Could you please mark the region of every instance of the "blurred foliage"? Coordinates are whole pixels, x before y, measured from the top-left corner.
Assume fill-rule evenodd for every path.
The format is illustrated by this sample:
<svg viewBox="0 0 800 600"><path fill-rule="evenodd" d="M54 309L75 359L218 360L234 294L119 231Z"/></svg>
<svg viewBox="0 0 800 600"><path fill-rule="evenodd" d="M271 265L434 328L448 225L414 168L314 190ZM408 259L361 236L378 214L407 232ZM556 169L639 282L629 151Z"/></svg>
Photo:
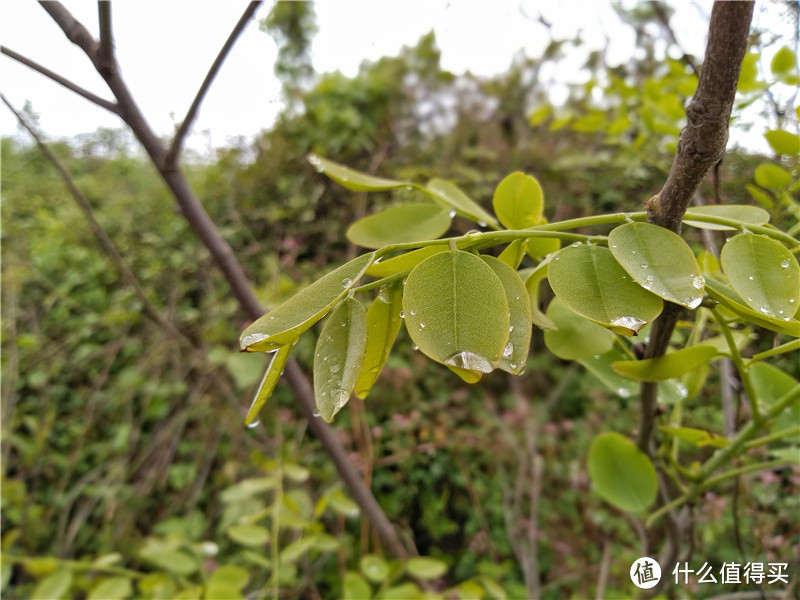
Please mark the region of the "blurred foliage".
<svg viewBox="0 0 800 600"><path fill-rule="evenodd" d="M8 598L232 598L254 592L283 597L415 597L423 587L438 597L527 597L525 567L535 563L543 598L593 596L605 551L612 557L606 595L632 593L627 568L639 554L638 534L621 515L590 492L585 460L590 442L599 431L632 431L637 411L633 400L619 399L581 371L545 352L541 332L534 333L527 373L519 382L497 372L473 388L414 353L404 333L367 403L352 398L335 429L387 513L429 563L389 561L337 481L335 470L304 424L286 387L280 385L259 427L243 428L242 416L264 367L263 357L236 353L236 339L246 322L199 241L194 238L153 168L134 152L126 132L105 130L53 145L154 303L201 351L193 355L143 315L140 303L103 255L57 174L35 147L12 138L2 140L2 591ZM656 51L643 5L626 16L637 33L644 60L610 67L599 52L587 54L588 83L574 86L564 106L551 106L542 70L580 48L580 40L553 40L541 58L518 56L506 73L489 79L443 71L432 32L395 56L364 63L356 76L309 74L308 49L313 30L313 9L309 3L278 2L264 26L279 39L278 73L290 83L294 102L254 144L219 149L213 162L189 167L192 186L244 265L265 305L275 306L319 273L356 252L344 240L347 225L395 200L413 200L409 190L370 195L348 192L317 174L304 158L313 151L363 171L400 177L448 177L486 206L498 181L514 169L536 174L547 194L548 218L570 218L594 212L634 210L660 189L696 78L689 67ZM799 554L797 468L729 483L725 495L706 494L696 512L699 534L694 555L710 562L787 559ZM796 198L753 186L755 168L767 159L733 150L702 190L703 197L731 203L750 203L749 184L779 219L796 219ZM701 394L686 404L685 423L722 430L718 381L713 374ZM314 340L309 335L294 349L302 364L311 366ZM538 518L532 509L533 456L540 470ZM785 355L777 365L798 377L798 356ZM752 343L755 351L770 348L771 337L761 334ZM783 114L777 128L796 126L796 116ZM471 225L457 217L453 227L463 234ZM694 448L699 461L710 449Z"/></svg>

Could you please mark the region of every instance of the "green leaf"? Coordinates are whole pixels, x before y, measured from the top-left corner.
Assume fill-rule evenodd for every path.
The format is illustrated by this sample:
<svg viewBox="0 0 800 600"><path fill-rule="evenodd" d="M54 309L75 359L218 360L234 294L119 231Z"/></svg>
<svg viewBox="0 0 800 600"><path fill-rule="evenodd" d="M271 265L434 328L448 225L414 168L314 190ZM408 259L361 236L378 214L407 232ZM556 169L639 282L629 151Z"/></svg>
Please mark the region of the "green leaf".
<svg viewBox="0 0 800 600"><path fill-rule="evenodd" d="M769 130L764 135L768 142L776 154L792 156L800 153L800 136L785 130Z"/></svg>
<svg viewBox="0 0 800 600"><path fill-rule="evenodd" d="M685 348L654 358L641 360L619 361L612 364L612 368L618 373L634 380L656 382L678 377L690 371L707 362L717 355L717 350L713 346L697 345Z"/></svg>
<svg viewBox="0 0 800 600"><path fill-rule="evenodd" d="M498 257L498 259L516 270L519 266L526 253L527 241L526 239L518 239L513 241L502 251Z"/></svg>
<svg viewBox="0 0 800 600"><path fill-rule="evenodd" d="M526 249L528 255L535 259L545 257L558 251L561 247L561 240L557 238L539 237L528 238Z"/></svg>
<svg viewBox="0 0 800 600"><path fill-rule="evenodd" d="M616 433L605 433L596 437L590 446L588 464L589 475L595 490L604 500L621 509L631 512L643 511L655 501L658 488L658 483L656 471L650 459L626 438Z"/></svg>
<svg viewBox="0 0 800 600"><path fill-rule="evenodd" d="M346 188L353 191L383 191L407 187L412 183L408 181L395 180L372 176L349 168L340 164L318 156L312 153L308 155L307 159L317 171L324 174Z"/></svg>
<svg viewBox="0 0 800 600"><path fill-rule="evenodd" d="M356 395L362 399L366 398L384 366L397 336L402 323L400 315L402 307L402 285L399 281L381 290L370 306L366 314L367 326L367 337L365 353L362 367L354 389Z"/></svg>
<svg viewBox="0 0 800 600"><path fill-rule="evenodd" d="M73 576L71 571L65 568L61 568L38 583L31 596L31 600L58 600L66 596L72 584Z"/></svg>
<svg viewBox="0 0 800 600"><path fill-rule="evenodd" d="M230 565L222 565L212 574L208 582L205 597L209 599L234 597L231 592L239 593L247 584L250 578L248 571L240 566Z"/></svg>
<svg viewBox="0 0 800 600"><path fill-rule="evenodd" d="M549 265L549 282L556 296L571 310L622 335L633 335L661 312L663 304L660 298L645 290L631 279L606 248L584 245L573 245L559 251Z"/></svg>
<svg viewBox="0 0 800 600"><path fill-rule="evenodd" d="M796 70L797 66L797 58L794 52L788 46L782 46L774 55L770 63L770 69L773 74L774 75L779 78Z"/></svg>
<svg viewBox="0 0 800 600"><path fill-rule="evenodd" d="M361 572L366 578L374 583L382 583L387 580L389 573L389 566L381 557L372 554L363 556L360 561L360 568Z"/></svg>
<svg viewBox="0 0 800 600"><path fill-rule="evenodd" d="M245 546L262 546L268 542L270 538L270 533L266 528L256 525L235 525L228 528L226 532L231 539Z"/></svg>
<svg viewBox="0 0 800 600"><path fill-rule="evenodd" d="M741 234L735 236L726 242L721 251L720 257L722 268L733 290L753 309L768 317L788 321L795 314L800 303L800 267L794 255L780 243L765 236L749 234Z"/></svg>
<svg viewBox="0 0 800 600"><path fill-rule="evenodd" d="M374 259L375 253L373 252L358 257L324 276L273 310L258 319L241 334L240 343L242 350L253 351L270 351L291 343L325 315L356 283L363 275Z"/></svg>
<svg viewBox="0 0 800 600"><path fill-rule="evenodd" d="M506 600L507 596L506 592L498 582L486 576L483 576L478 578L481 584L486 590L488 597L492 600Z"/></svg>
<svg viewBox="0 0 800 600"><path fill-rule="evenodd" d="M294 563L307 553L314 545L315 541L315 537L303 537L286 546L279 554L279 559L281 563Z"/></svg>
<svg viewBox="0 0 800 600"><path fill-rule="evenodd" d="M498 259L490 256L480 256L483 261L494 271L503 286L509 310L509 329L508 341L503 351L498 367L507 372L519 375L525 370L530 346L532 327L530 300L525 286L515 270Z"/></svg>
<svg viewBox="0 0 800 600"><path fill-rule="evenodd" d="M626 358L619 349L612 349L606 353L578 361L614 394L622 398L628 398L638 394L639 388L638 384L631 380L618 374L612 367L612 363L622 360Z"/></svg>
<svg viewBox="0 0 800 600"><path fill-rule="evenodd" d="M514 172L504 178L496 188L493 198L493 205L495 213L502 224L509 229L525 229L537 225L542 215L544 198L540 183L533 177L521 172Z"/></svg>
<svg viewBox="0 0 800 600"><path fill-rule="evenodd" d="M331 494L330 501L331 508L337 513L349 518L353 518L358 516L360 512L358 505L352 500L344 494L343 490L337 489Z"/></svg>
<svg viewBox="0 0 800 600"><path fill-rule="evenodd" d="M775 366L762 362L757 362L751 366L749 370L758 400L768 405L772 405L783 396L796 389L800 384L795 378ZM797 426L800 421L800 399L796 399L786 410L776 416L770 429L774 432ZM800 443L800 434L785 438L785 442Z"/></svg>
<svg viewBox="0 0 800 600"><path fill-rule="evenodd" d="M615 259L635 281L645 289L666 300L694 310L701 303L705 284L700 267L690 247L680 236L665 228L653 224L633 222L620 226L612 230L609 235L609 246Z"/></svg>
<svg viewBox="0 0 800 600"><path fill-rule="evenodd" d="M422 189L433 198L453 209L459 214L477 222L497 225L497 220L470 198L456 186L450 182L438 178L430 180L426 187Z"/></svg>
<svg viewBox="0 0 800 600"><path fill-rule="evenodd" d="M367 248L380 248L390 244L414 242L436 239L442 236L450 226L451 220L448 209L429 203L413 203L390 207L379 213L364 218L351 225L347 232L348 239L355 244Z"/></svg>
<svg viewBox="0 0 800 600"><path fill-rule="evenodd" d="M603 354L612 348L615 336L611 331L577 314L563 305L559 298L553 298L547 310L547 316L555 325L557 329L545 331L544 338L546 346L553 354L565 360L573 360L584 359Z"/></svg>
<svg viewBox="0 0 800 600"><path fill-rule="evenodd" d="M745 187L752 197L767 210L772 210L774 207L774 202L768 193L764 192L759 188L755 186L750 184L746 184Z"/></svg>
<svg viewBox="0 0 800 600"><path fill-rule="evenodd" d="M509 308L502 283L492 269L479 257L463 251L450 251L429 257L414 268L406 280L403 305L407 328L412 339L422 352L435 361L463 369L487 373L493 370L501 359L509 338Z"/></svg>
<svg viewBox="0 0 800 600"><path fill-rule="evenodd" d="M703 345L709 345L715 347L719 355L731 356L731 350L725 337L723 336L715 336L715 337L704 339L702 342ZM736 346L740 351L747 345L753 336L752 331L748 328L740 330L735 330L731 332Z"/></svg>
<svg viewBox="0 0 800 600"><path fill-rule="evenodd" d="M349 571L345 573L343 584L343 600L369 600L372 596L372 591L370 585L363 576L358 573Z"/></svg>
<svg viewBox="0 0 800 600"><path fill-rule="evenodd" d="M723 307L738 316L755 325L774 331L796 337L800 337L800 321L793 319L786 321L773 318L754 310L745 304L743 300L732 290L723 284L712 279L707 279L706 293Z"/></svg>
<svg viewBox="0 0 800 600"><path fill-rule="evenodd" d="M409 582L408 582L387 588L376 597L380 600L414 600L421 599L422 592L416 584Z"/></svg>
<svg viewBox="0 0 800 600"><path fill-rule="evenodd" d="M528 120L530 125L535 127L543 122L551 115L552 109L550 105L546 104L536 109L529 115Z"/></svg>
<svg viewBox="0 0 800 600"><path fill-rule="evenodd" d="M133 594L133 589L130 579L123 577L113 577L102 580L97 586L96 585L88 595L88 600L123 600Z"/></svg>
<svg viewBox="0 0 800 600"><path fill-rule="evenodd" d="M277 350L271 358L261 382L256 392L245 420L247 426L253 422L266 402L272 394L289 358L294 343L290 343Z"/></svg>
<svg viewBox="0 0 800 600"><path fill-rule="evenodd" d="M447 572L447 565L443 561L429 557L413 557L408 559L406 566L407 572L412 576L424 580L434 579L443 575Z"/></svg>
<svg viewBox="0 0 800 600"><path fill-rule="evenodd" d="M259 478L252 478L243 480L229 487L222 492L220 497L223 503L238 502L250 498L266 490L274 489L278 482L274 477L261 477Z"/></svg>
<svg viewBox="0 0 800 600"><path fill-rule="evenodd" d="M201 600L203 597L204 588L201 586L191 586L181 590L171 597L171 600Z"/></svg>
<svg viewBox="0 0 800 600"><path fill-rule="evenodd" d="M175 574L183 576L189 575L196 571L198 567L197 560L185 552L180 550L165 550L149 549L146 547L139 553L142 559L160 568Z"/></svg>
<svg viewBox="0 0 800 600"><path fill-rule="evenodd" d="M313 372L315 400L321 417L327 422L331 422L335 414L348 402L361 370L366 348L367 330L366 310L356 299L348 298L341 303L327 319L316 346Z"/></svg>
<svg viewBox="0 0 800 600"><path fill-rule="evenodd" d="M551 330L557 327L539 308L540 282L547 277L549 268L550 260L545 258L536 268L535 267L525 279L525 285L528 292L531 309L532 322L541 329L546 330Z"/></svg>
<svg viewBox="0 0 800 600"><path fill-rule="evenodd" d="M761 163L755 170L754 175L754 179L759 186L769 189L779 189L788 186L792 181L792 175L777 165L770 163Z"/></svg>
<svg viewBox="0 0 800 600"><path fill-rule="evenodd" d="M722 218L734 220L744 225L761 225L766 224L769 220L769 213L763 209L758 207L747 205L708 205L700 207L693 207L687 210L683 221L685 224L702 229L719 230L734 230L734 228L725 225L721 225L692 220L692 215L697 215Z"/></svg>
<svg viewBox="0 0 800 600"><path fill-rule="evenodd" d="M283 474L287 479L296 483L302 483L308 480L310 476L310 473L308 469L295 463L285 462L282 468Z"/></svg>
<svg viewBox="0 0 800 600"><path fill-rule="evenodd" d="M401 273L412 269L426 258L435 254L449 250L446 245L438 245L434 246L427 246L419 249L404 253L392 258L381 261L380 259L374 263L367 269L366 274L372 277L381 278Z"/></svg>
<svg viewBox="0 0 800 600"><path fill-rule="evenodd" d="M709 446L713 446L719 448L725 448L728 444L728 440L724 437L703 430L685 427L665 427L663 426L659 428L666 433L691 444L698 447Z"/></svg>

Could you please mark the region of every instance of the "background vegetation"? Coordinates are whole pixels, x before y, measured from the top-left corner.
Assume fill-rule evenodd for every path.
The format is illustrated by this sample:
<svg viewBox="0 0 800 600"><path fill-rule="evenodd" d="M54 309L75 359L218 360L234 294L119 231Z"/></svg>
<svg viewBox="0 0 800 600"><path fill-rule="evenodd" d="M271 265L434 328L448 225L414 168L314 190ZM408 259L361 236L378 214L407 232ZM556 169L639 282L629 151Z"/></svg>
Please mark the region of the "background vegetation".
<svg viewBox="0 0 800 600"><path fill-rule="evenodd" d="M535 330L526 375L518 379L497 372L472 387L415 353L404 331L375 389L366 402L353 398L334 423L337 433L387 514L421 555L439 560L401 563L389 559L345 492L330 461L307 430L287 387L280 386L257 427L245 428L241 420L265 366L263 356L238 354L237 337L247 322L200 242L174 210L172 198L126 131L104 130L51 144L153 302L190 340L197 352L145 316L142 301L118 276L50 162L21 135L2 139L2 509L2 590L9 598L45 598L340 597L413 597L418 585L452 598L526 597L531 570L539 575L542 598L589 597L603 584L607 596L633 594L627 570L639 553L637 531L627 516L591 494L585 460L589 444L600 430L629 434L636 426L636 404L608 390L582 368L545 352L541 331ZM307 53L315 22L309 4L279 3L263 25L282 45L276 72L284 79L287 104L274 127L249 144L218 149L214 161L196 161L187 169L195 191L245 267L262 301L272 307L357 251L344 237L349 223L413 192L350 193L316 173L304 158L311 151L363 171L403 178L449 178L485 205L502 176L517 169L537 176L544 190L550 220L604 212L637 210L664 182L696 80L689 59L669 59L655 47L669 32L651 4L622 13L637 33L637 63L609 66L600 52L587 54L588 84L575 86L564 106L550 106L541 68L581 48L581 40L553 40L542 57L519 56L507 73L487 79L443 71L433 33L395 56L364 64L356 77L314 73ZM712 563L795 561L800 554L800 468L793 466L731 481L704 495L698 507L695 558ZM771 158L733 149L701 192L707 202L764 204L784 228L796 226L798 216L792 191L753 187L755 167ZM751 60L740 81L739 108L757 101L761 129L798 127L791 86L766 88L776 73L758 68L757 56L765 47L798 43L755 31ZM724 432L717 372L686 407L685 423ZM796 353L782 356L775 365L800 378L800 359ZM305 336L294 352L310 370L314 340ZM772 333L756 334L747 352L771 348ZM707 585L671 592L706 597L724 588ZM455 219L454 230L464 234L472 224ZM781 5L796 23L796 5Z"/></svg>

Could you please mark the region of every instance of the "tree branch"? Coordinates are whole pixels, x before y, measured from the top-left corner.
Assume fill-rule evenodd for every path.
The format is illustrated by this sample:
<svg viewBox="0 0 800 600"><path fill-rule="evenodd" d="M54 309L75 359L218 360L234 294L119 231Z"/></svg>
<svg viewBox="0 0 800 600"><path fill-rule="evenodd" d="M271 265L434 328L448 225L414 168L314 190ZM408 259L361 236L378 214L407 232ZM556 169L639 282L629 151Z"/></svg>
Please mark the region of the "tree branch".
<svg viewBox="0 0 800 600"><path fill-rule="evenodd" d="M660 193L648 202L648 217L651 222L680 234L681 220L703 178L724 153L728 137L728 127L742 61L745 53L754 3L717 1L712 8L705 59L701 69L697 90L687 109L688 122L681 134L677 151L666 182ZM644 359L664 355L681 309L679 305L667 303L661 315L656 321L651 331L651 340L645 350ZM649 454L657 407L657 388L655 383L643 383L641 390L641 411L637 444L640 449Z"/></svg>
<svg viewBox="0 0 800 600"><path fill-rule="evenodd" d="M98 3L98 9L100 40L98 51L98 61L109 64L112 62L114 54L113 39L111 17L111 6L109 0L100 0Z"/></svg>
<svg viewBox="0 0 800 600"><path fill-rule="evenodd" d="M83 49L116 97L122 118L143 146L178 203L184 216L194 231L210 252L217 266L226 278L241 308L254 320L266 312L257 299L241 266L229 245L221 235L190 187L182 171L178 166L166 170L164 160L167 150L152 130L136 104L120 73L115 59L112 54L110 69L98 59L98 44L81 24L59 2L40 2L57 24L61 27L68 39ZM404 558L407 554L397 533L351 462L332 428L314 415L316 407L311 387L296 361L291 358L286 367L286 376L312 431L316 434L363 513L373 524L382 541L395 556Z"/></svg>
<svg viewBox="0 0 800 600"><path fill-rule="evenodd" d="M261 0L257 0L249 3L244 12L217 56L198 91L196 96L172 141L165 158L165 167L169 169L174 168L186 137L199 111L200 106L224 61L240 35L261 4Z"/></svg>
<svg viewBox="0 0 800 600"><path fill-rule="evenodd" d="M117 105L96 95L30 59L4 46L0 46L0 51L3 54L41 74L95 104L117 115L121 114L120 113Z"/></svg>

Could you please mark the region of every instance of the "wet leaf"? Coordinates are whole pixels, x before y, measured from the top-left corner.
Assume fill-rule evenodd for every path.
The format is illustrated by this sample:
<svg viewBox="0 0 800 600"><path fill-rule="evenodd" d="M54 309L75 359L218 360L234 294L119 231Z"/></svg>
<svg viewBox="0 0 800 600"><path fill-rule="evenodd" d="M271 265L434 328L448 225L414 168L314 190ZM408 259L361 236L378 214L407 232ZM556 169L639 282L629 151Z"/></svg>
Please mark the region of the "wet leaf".
<svg viewBox="0 0 800 600"><path fill-rule="evenodd" d="M666 433L691 444L698 447L709 446L713 446L719 448L723 448L727 446L728 442L726 438L703 430L685 427L662 427L659 428Z"/></svg>
<svg viewBox="0 0 800 600"><path fill-rule="evenodd" d="M382 583L387 580L389 573L389 566L382 558L373 554L363 556L360 561L360 569L362 574L368 579L374 583Z"/></svg>
<svg viewBox="0 0 800 600"><path fill-rule="evenodd" d="M442 236L450 226L451 220L448 209L429 203L413 203L390 207L379 213L364 218L351 225L347 232L348 239L355 244L367 248L379 248L391 244L423 241L436 239Z"/></svg>
<svg viewBox="0 0 800 600"><path fill-rule="evenodd" d="M692 220L692 215L698 215L722 218L733 220L745 225L761 225L766 224L769 220L769 213L763 209L755 206L745 205L708 205L706 206L689 208L686 212L683 222L688 225L702 229L717 230L734 230L734 228L725 225L721 225Z"/></svg>
<svg viewBox="0 0 800 600"><path fill-rule="evenodd" d="M374 259L374 252L358 257L327 274L273 310L258 319L243 332L240 339L241 348L250 352L275 350L292 342L319 320L349 291L363 275Z"/></svg>
<svg viewBox="0 0 800 600"><path fill-rule="evenodd" d="M609 247L615 259L636 282L647 290L664 299L694 310L702 300L705 283L700 267L690 247L681 237L667 229L653 224L636 222L619 226L609 233Z"/></svg>
<svg viewBox="0 0 800 600"><path fill-rule="evenodd" d="M290 343L276 351L271 358L261 382L257 390L245 420L245 424L248 425L254 421L266 402L272 394L279 379L291 354L293 343Z"/></svg>
<svg viewBox="0 0 800 600"><path fill-rule="evenodd" d="M626 438L616 433L605 433L596 437L590 446L588 464L589 473L594 489L604 500L621 509L632 512L643 511L655 501L658 487L656 470L648 457Z"/></svg>
<svg viewBox="0 0 800 600"><path fill-rule="evenodd" d="M656 382L679 377L688 372L707 362L717 355L717 350L712 346L698 345L683 348L656 358L627 361L619 361L612 364L612 368L618 373L634 380Z"/></svg>
<svg viewBox="0 0 800 600"><path fill-rule="evenodd" d="M793 319L786 321L773 318L754 310L745 304L735 291L715 280L707 279L706 293L723 307L732 313L753 324L770 330L796 337L800 337L800 321Z"/></svg>
<svg viewBox="0 0 800 600"><path fill-rule="evenodd" d="M639 385L632 380L622 376L612 369L612 363L627 359L620 350L615 348L605 353L590 358L577 360L582 365L589 371L614 394L622 398L628 398L637 395L639 391Z"/></svg>
<svg viewBox="0 0 800 600"><path fill-rule="evenodd" d="M380 291L378 296L371 304L366 314L367 324L367 335L366 348L362 367L354 389L356 395L362 399L366 398L384 366L397 336L402 323L400 313L402 309L402 282L396 282Z"/></svg>
<svg viewBox="0 0 800 600"><path fill-rule="evenodd" d="M446 245L439 245L435 246L428 246L415 250L401 254L392 258L373 263L367 270L366 274L373 277L380 278L386 277L411 270L424 259L435 254L449 250Z"/></svg>
<svg viewBox="0 0 800 600"><path fill-rule="evenodd" d="M505 177L496 188L493 198L494 211L502 225L509 229L525 229L536 225L541 219L544 199L542 189L538 181L533 177L521 172L514 172Z"/></svg>
<svg viewBox="0 0 800 600"><path fill-rule="evenodd" d="M661 312L663 305L662 300L635 283L617 262L607 248L584 245L572 245L559 251L550 263L548 277L552 289L565 306L577 313L622 335L633 335Z"/></svg>
<svg viewBox="0 0 800 600"><path fill-rule="evenodd" d="M558 298L553 298L547 310L547 316L557 327L553 330L545 331L544 338L547 348L558 357L567 360L587 359L597 355L601 355L611 350L614 342L614 333L603 327L577 314L563 305Z"/></svg>
<svg viewBox="0 0 800 600"><path fill-rule="evenodd" d="M321 417L327 422L331 422L336 413L348 402L361 370L366 347L367 331L366 310L357 300L350 298L343 301L328 318L323 328L316 346L313 371L315 401Z"/></svg>
<svg viewBox="0 0 800 600"><path fill-rule="evenodd" d="M408 181L395 180L372 176L349 168L337 163L310 153L307 160L319 171L349 190L356 191L382 191L408 187L412 183Z"/></svg>
<svg viewBox="0 0 800 600"><path fill-rule="evenodd" d="M792 253L777 241L760 235L740 234L732 238L723 246L720 256L722 268L733 290L753 309L766 316L787 322L795 314L800 303L800 267Z"/></svg>
<svg viewBox="0 0 800 600"><path fill-rule="evenodd" d="M490 372L498 365L508 342L509 334L509 308L502 283L495 273L481 258L463 251L450 251L427 258L410 273L405 285L403 304L406 326L413 341L425 355L440 363L471 371Z"/></svg>
<svg viewBox="0 0 800 600"><path fill-rule="evenodd" d="M440 179L432 179L423 190L436 200L453 209L458 213L474 221L497 225L497 220L456 186L450 182Z"/></svg>
<svg viewBox="0 0 800 600"><path fill-rule="evenodd" d="M527 290L515 270L498 259L490 256L481 256L482 260L492 269L502 283L509 309L509 330L508 341L498 365L500 369L513 374L521 374L525 369L530 346L532 327L530 302Z"/></svg>

